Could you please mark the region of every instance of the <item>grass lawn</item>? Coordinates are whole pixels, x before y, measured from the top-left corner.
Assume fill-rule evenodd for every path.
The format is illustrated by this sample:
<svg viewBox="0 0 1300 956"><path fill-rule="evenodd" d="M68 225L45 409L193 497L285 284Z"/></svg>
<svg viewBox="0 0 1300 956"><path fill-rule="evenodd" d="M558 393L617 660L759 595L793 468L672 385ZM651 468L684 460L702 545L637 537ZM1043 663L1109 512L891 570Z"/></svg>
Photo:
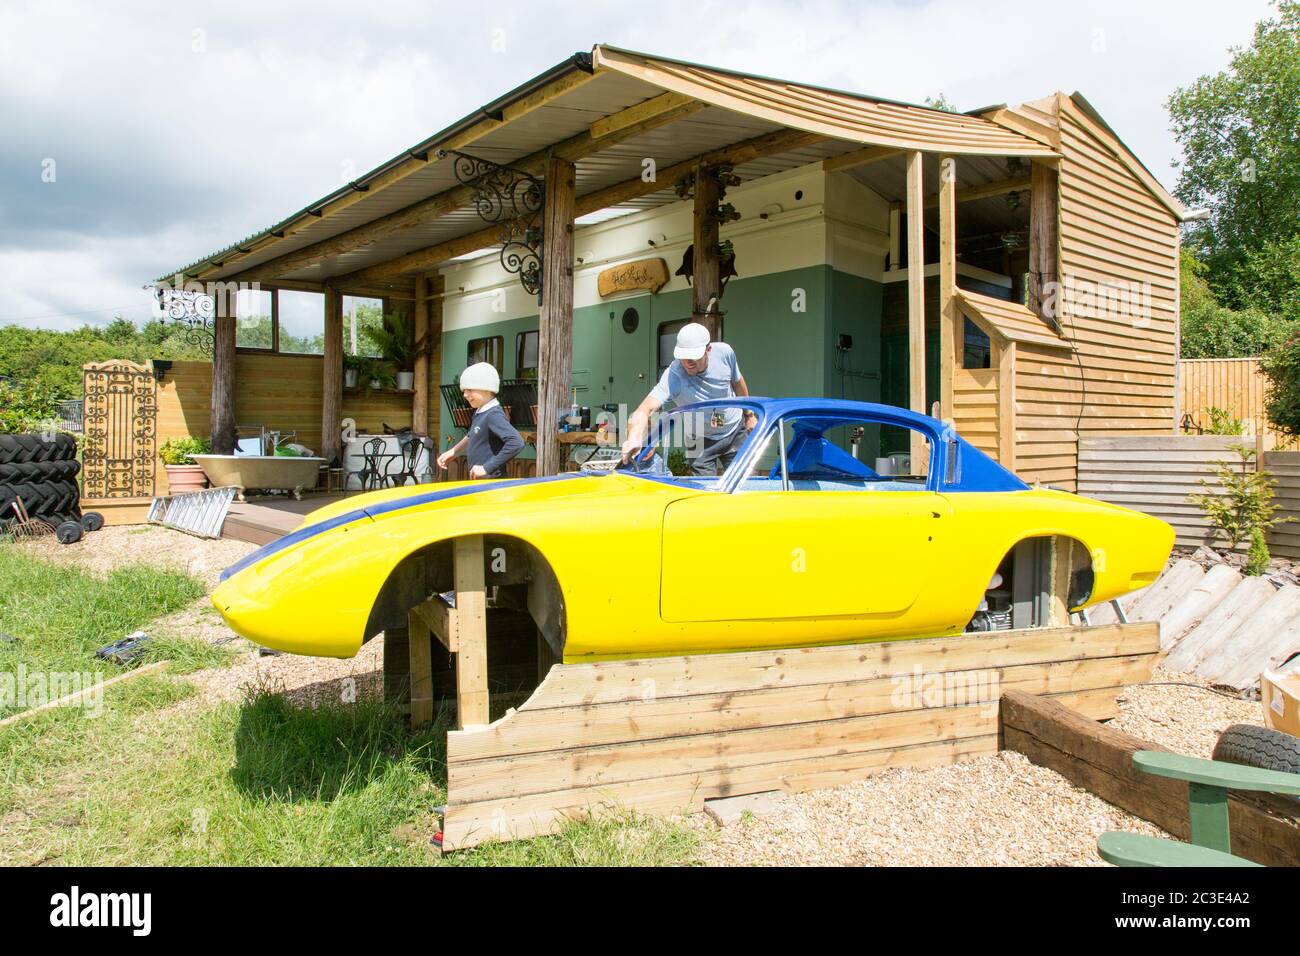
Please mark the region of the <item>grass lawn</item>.
<svg viewBox="0 0 1300 956"><path fill-rule="evenodd" d="M99 716L72 707L49 711L0 730L0 864L194 864L645 865L690 863L697 837L681 825L631 815L573 823L557 836L482 847L441 858L427 843L437 826L433 808L445 802L445 727L411 736L399 716L376 699L299 709L269 687L248 688L242 701L208 706L185 702L195 690L182 674L230 661L234 652L174 635L159 635L153 656L179 664L107 688ZM199 583L177 573L127 567L101 580L71 568L50 566L0 541L0 631L20 637L20 643L0 646L0 671L51 669L95 670L93 650L203 595ZM114 665L99 664L106 678Z"/></svg>

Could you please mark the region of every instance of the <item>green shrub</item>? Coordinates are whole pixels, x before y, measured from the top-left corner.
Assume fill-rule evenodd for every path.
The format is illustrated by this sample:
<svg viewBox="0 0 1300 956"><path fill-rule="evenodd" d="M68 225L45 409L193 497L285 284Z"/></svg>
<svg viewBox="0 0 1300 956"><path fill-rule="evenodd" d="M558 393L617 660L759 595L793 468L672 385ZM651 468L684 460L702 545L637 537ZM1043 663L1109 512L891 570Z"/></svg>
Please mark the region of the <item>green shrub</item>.
<svg viewBox="0 0 1300 956"><path fill-rule="evenodd" d="M11 383L0 380L0 433L15 434L39 431L58 418L55 400L47 389L37 382L27 382Z"/></svg>
<svg viewBox="0 0 1300 956"><path fill-rule="evenodd" d="M1208 420L1204 428L1207 435L1241 436L1244 432L1244 424L1243 420L1234 416L1228 409L1210 406L1205 411Z"/></svg>
<svg viewBox="0 0 1300 956"><path fill-rule="evenodd" d="M1207 492L1188 496L1189 500L1200 507L1211 524L1234 550L1242 541L1253 541L1257 532L1261 538L1267 529L1294 520L1289 517L1282 518L1274 517L1278 507L1272 503L1274 482L1267 470L1253 468L1255 449L1245 445L1235 445L1231 448L1240 456L1237 469L1227 463L1219 463L1215 469L1223 491L1216 490L1211 482L1204 479L1200 482Z"/></svg>
<svg viewBox="0 0 1300 956"><path fill-rule="evenodd" d="M1247 560L1244 571L1248 575L1258 575L1267 570L1271 559L1263 530L1256 528L1251 532L1251 541L1247 556Z"/></svg>
<svg viewBox="0 0 1300 956"><path fill-rule="evenodd" d="M210 441L205 438L189 436L183 438L169 439L161 447L159 453L165 465L192 465L196 463L192 456L196 454L208 454L211 450Z"/></svg>
<svg viewBox="0 0 1300 956"><path fill-rule="evenodd" d="M1296 332L1284 343L1264 356L1261 362L1261 370L1269 383L1266 412L1271 423L1289 436L1300 437L1300 332Z"/></svg>

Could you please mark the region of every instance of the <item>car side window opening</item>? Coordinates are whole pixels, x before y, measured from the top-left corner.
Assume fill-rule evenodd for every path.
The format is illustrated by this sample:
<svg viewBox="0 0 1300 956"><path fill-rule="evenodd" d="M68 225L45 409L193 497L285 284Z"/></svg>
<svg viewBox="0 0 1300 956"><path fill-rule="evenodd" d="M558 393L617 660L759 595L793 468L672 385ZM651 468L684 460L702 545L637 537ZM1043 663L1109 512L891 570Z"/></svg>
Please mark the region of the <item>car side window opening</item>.
<svg viewBox="0 0 1300 956"><path fill-rule="evenodd" d="M784 490L795 491L875 491L920 490L927 486L928 472L925 467L913 468L910 450L913 430L903 426L872 421L813 416L785 416L773 429L745 477L735 489L740 492Z"/></svg>

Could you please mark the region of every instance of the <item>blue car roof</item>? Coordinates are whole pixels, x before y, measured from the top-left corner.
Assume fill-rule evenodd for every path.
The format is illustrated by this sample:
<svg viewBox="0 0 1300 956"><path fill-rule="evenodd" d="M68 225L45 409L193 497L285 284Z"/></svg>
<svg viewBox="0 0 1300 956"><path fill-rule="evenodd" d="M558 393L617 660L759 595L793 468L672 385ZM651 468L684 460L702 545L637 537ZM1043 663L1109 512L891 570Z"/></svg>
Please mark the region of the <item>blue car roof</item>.
<svg viewBox="0 0 1300 956"><path fill-rule="evenodd" d="M812 397L778 398L748 396L704 401L674 408L672 412L723 406L751 408L765 424L785 416L818 417L857 417L916 430L936 443L952 443L960 448L960 456L952 461L956 474L948 474L950 463L946 457L932 463L932 488L951 492L972 491L1011 491L1028 489L1028 485L1015 474L962 438L950 424L939 419L897 406L843 399Z"/></svg>

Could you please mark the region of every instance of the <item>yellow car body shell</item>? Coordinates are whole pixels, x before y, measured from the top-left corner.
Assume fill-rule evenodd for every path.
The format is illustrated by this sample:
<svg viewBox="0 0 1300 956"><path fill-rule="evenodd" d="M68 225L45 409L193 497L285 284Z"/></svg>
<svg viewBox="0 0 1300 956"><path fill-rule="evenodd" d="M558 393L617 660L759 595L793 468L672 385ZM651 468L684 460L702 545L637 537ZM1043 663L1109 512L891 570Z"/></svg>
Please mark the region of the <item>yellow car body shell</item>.
<svg viewBox="0 0 1300 956"><path fill-rule="evenodd" d="M233 572L215 590L212 600L234 631L264 646L300 654L350 658L362 645L372 608L388 577L404 558L434 542L472 535L508 535L533 545L549 562L561 590L565 629L564 662L805 646L962 633L1003 557L1022 539L1058 535L1079 540L1093 559L1094 585L1087 603L1096 604L1147 585L1161 572L1173 543L1173 528L1150 516L1073 494L1040 488L996 492L783 490L739 494L689 487L616 472L520 481L459 482L391 489L350 497L311 513L299 530Z"/></svg>

